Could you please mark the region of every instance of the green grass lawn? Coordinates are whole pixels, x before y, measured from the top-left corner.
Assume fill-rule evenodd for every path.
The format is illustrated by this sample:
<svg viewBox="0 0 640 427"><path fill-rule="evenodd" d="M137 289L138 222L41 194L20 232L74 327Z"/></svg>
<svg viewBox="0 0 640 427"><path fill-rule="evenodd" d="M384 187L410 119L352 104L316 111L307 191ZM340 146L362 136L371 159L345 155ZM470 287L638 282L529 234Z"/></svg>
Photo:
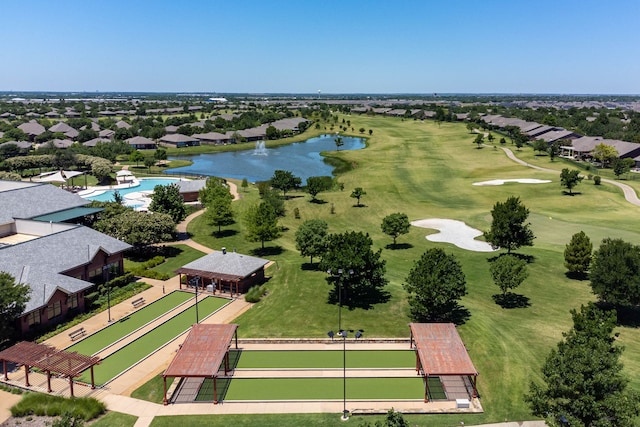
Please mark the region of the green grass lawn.
<svg viewBox="0 0 640 427"><path fill-rule="evenodd" d="M381 249L387 272L389 301L366 309L343 308L342 323L347 329L365 329L365 337L408 337L408 306L402 284L413 264L425 250L439 246L457 257L466 276L468 293L461 302L471 315L458 329L480 376L478 382L486 415L473 419L489 422L531 419L530 411L521 398L532 382L540 379L540 369L546 356L571 326L570 310L595 299L587 282L566 278L563 263L563 249L574 233L584 229L596 248L604 237L621 238L633 244L640 244L640 224L637 220L638 208L625 201L621 190L605 183L597 187L585 179L575 190L581 194L565 196L559 181L560 169L573 166L560 158L551 163L548 158L536 157L528 146L515 153L528 162L558 170L553 173L526 168L508 159L502 150L489 148L477 149L464 124L424 122L394 118L349 115L353 127L374 130L365 150L325 153L351 164L354 168L338 177L345 189L318 194L323 203L310 203L308 194L292 192L285 205L288 214L279 221L285 230L280 238L266 244L266 251L260 251L260 244L246 241L242 216L250 205L259 201L256 187L250 187L234 205L237 222L220 238L201 216L188 226L194 240L210 247L231 247L242 253L255 254L278 262L268 270L267 297L236 320L241 337L326 337L326 331L337 328L338 306L327 302L329 290L325 273L308 268L309 259L301 257L295 248L295 231L304 220L318 218L329 222L329 232L362 231L371 235L374 250ZM447 218L460 220L477 229L489 230L494 203L517 195L530 211L529 219L535 235L534 246L517 250L533 260L528 266L529 277L515 292L527 298L528 307L503 310L491 297L500 292L491 279L488 262L497 254L469 252L447 243L430 242L424 237L434 231L412 227L409 233L398 238L399 249L390 248L391 238L381 232L380 225L383 217L394 212L405 212L410 219ZM622 360L633 387L640 391L640 329L621 326L619 340L626 348ZM480 187L471 185L479 181L512 178L552 179L552 183L536 185L516 184ZM354 187L362 187L368 193L360 200L364 207L354 208L355 200L349 196ZM456 417L443 418L442 425L458 424ZM301 219L294 218L293 211L297 208Z"/></svg>
<svg viewBox="0 0 640 427"><path fill-rule="evenodd" d="M124 371L137 363L187 330L195 321L195 306L192 306L124 347L102 360L100 364L94 367L94 379L96 385L103 385ZM199 319L201 320L227 304L229 300L213 297L206 297L199 301L198 306ZM80 381L91 382L90 371L86 370L80 377Z"/></svg>
<svg viewBox="0 0 640 427"><path fill-rule="evenodd" d="M193 294L186 292L175 291L166 295L160 299L148 304L127 316L113 323L107 327L89 336L66 349L72 351L87 355L93 355L108 346L121 339L127 335L192 298Z"/></svg>
<svg viewBox="0 0 640 427"><path fill-rule="evenodd" d="M137 421L138 417L118 412L110 411L96 421L91 424L92 427L133 427Z"/></svg>
<svg viewBox="0 0 640 427"><path fill-rule="evenodd" d="M326 400L341 399L343 395L343 378L272 378L218 380L217 385L220 400L232 401L237 400ZM347 399L424 399L424 383L421 377L412 377L410 378L347 378L346 384L347 390ZM206 379L201 388L196 400L201 401L213 401L213 379Z"/></svg>
<svg viewBox="0 0 640 427"><path fill-rule="evenodd" d="M274 369L281 368L285 369L306 368L312 369L321 368L343 368L343 351L337 349L328 351L254 351L230 352L230 360L238 359L236 369ZM389 369L396 368L415 368L415 351L409 350L386 351L364 350L347 350L346 355L347 368L385 368Z"/></svg>
<svg viewBox="0 0 640 427"><path fill-rule="evenodd" d="M205 255L205 253L186 245L177 244L179 245L171 245L170 248L179 252L176 256L166 259L165 262L151 269L159 272L174 275L177 269Z"/></svg>

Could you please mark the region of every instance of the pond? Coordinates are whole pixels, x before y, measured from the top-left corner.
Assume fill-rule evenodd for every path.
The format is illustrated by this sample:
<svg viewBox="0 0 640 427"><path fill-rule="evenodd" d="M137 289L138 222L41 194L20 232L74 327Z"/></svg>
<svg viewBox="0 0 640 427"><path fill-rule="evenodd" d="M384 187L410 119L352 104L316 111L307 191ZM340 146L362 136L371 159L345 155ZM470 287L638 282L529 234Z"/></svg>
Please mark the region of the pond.
<svg viewBox="0 0 640 427"><path fill-rule="evenodd" d="M188 160L194 162L189 166L172 169L165 172L171 174L184 174L222 177L240 179L246 178L249 182L263 181L271 178L275 170L286 170L301 178L304 184L309 176L332 176L333 167L326 163L320 153L324 151L336 151L335 135L331 134L312 138L302 142L271 148L265 148L263 141L256 142L255 149L232 152L177 156L171 156L170 160ZM364 138L345 136L340 150L355 150L365 148Z"/></svg>

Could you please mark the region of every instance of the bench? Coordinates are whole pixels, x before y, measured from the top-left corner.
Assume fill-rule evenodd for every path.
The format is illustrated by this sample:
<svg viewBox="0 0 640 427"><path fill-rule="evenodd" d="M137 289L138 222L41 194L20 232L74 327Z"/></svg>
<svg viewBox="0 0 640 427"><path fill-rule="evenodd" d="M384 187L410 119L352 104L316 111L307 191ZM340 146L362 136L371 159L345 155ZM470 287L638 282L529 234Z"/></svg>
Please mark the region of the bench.
<svg viewBox="0 0 640 427"><path fill-rule="evenodd" d="M68 334L71 340L74 341L78 338L84 336L85 334L85 329L82 327L78 329L73 331Z"/></svg>
<svg viewBox="0 0 640 427"><path fill-rule="evenodd" d="M138 308L140 306L145 304L145 301L143 297L136 299L131 302L134 308Z"/></svg>

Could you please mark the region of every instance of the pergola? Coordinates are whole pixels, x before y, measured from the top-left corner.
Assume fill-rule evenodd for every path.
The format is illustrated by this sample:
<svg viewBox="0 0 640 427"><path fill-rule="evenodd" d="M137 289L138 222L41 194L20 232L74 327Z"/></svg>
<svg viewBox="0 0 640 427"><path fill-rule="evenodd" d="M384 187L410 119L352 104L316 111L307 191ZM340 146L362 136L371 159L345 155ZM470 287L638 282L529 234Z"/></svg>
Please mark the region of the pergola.
<svg viewBox="0 0 640 427"><path fill-rule="evenodd" d="M100 362L100 358L96 356L88 356L77 353L60 350L47 345L23 341L16 344L0 352L0 360L2 360L5 380L8 381L7 362L24 365L25 369L25 386L30 388L29 377L29 371L32 366L46 372L47 376L48 393L52 391L51 384L51 373L54 372L68 377L70 386L70 395L74 397L73 378L77 377L87 369L91 369L91 389L95 388L93 367Z"/></svg>
<svg viewBox="0 0 640 427"><path fill-rule="evenodd" d="M222 288L222 284L228 284L231 297L235 294L240 294L239 285L243 278L243 276L232 275L203 270L193 269L183 267L175 271L180 275L180 280L182 278L182 274L186 274L187 278L199 277L201 280L195 285L204 290L205 290L207 282L201 279L207 279L211 283L215 282L221 284L218 286ZM182 289L182 280L180 281L180 289Z"/></svg>
<svg viewBox="0 0 640 427"><path fill-rule="evenodd" d="M467 376L471 379L473 388L472 398L477 397L477 378L478 374L453 323L410 323L411 339L411 345L413 349L415 341L416 359L416 372L421 373L425 381L425 392L424 401L428 403L428 378L443 376Z"/></svg>
<svg viewBox="0 0 640 427"><path fill-rule="evenodd" d="M164 389L164 405L168 405L167 394L167 377L179 377L212 378L214 387L214 404L218 404L217 393L217 378L219 369L224 360L224 374L227 375L229 368L229 351L232 340L235 336L235 347L238 348L237 339L237 324L195 324L163 375Z"/></svg>

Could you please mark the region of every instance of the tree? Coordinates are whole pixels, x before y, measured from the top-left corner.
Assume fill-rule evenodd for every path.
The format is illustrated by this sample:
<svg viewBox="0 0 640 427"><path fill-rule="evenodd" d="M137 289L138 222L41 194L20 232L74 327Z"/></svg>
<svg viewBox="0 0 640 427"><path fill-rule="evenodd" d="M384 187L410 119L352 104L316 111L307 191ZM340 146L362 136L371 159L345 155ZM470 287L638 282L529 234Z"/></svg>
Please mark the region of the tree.
<svg viewBox="0 0 640 427"><path fill-rule="evenodd" d="M5 343L15 337L17 328L15 324L16 320L22 313L26 305L30 298L30 288L28 285L16 282L15 278L7 272L0 271L0 346L4 347Z"/></svg>
<svg viewBox="0 0 640 427"><path fill-rule="evenodd" d="M97 230L106 234L135 246L141 246L174 240L176 224L170 215L163 213L150 213L133 211L132 209L121 206L114 209L121 209L120 213L103 217L95 223L93 227Z"/></svg>
<svg viewBox="0 0 640 427"><path fill-rule="evenodd" d="M469 121L466 125L466 127L469 132L469 133L473 133L475 128L475 127L474 123L470 122Z"/></svg>
<svg viewBox="0 0 640 427"><path fill-rule="evenodd" d="M154 187L154 191L151 197L151 203L149 207L149 211L169 214L175 223L178 223L185 219L187 215L187 210L181 195L179 186L176 184L171 184L169 185L157 185Z"/></svg>
<svg viewBox="0 0 640 427"><path fill-rule="evenodd" d="M383 218L381 226L382 231L389 236L393 237L393 244L395 247L397 237L402 234L406 234L409 232L410 224L409 220L407 215L403 213L393 213Z"/></svg>
<svg viewBox="0 0 640 427"><path fill-rule="evenodd" d="M381 249L374 253L371 247L373 243L368 234L352 231L339 234L332 234L327 237L327 249L320 264L322 270L335 272L327 277L327 283L334 287L329 296L329 301L335 303L339 301L338 292L342 289L342 301L345 306L353 307L370 308L374 303L383 302L388 299L388 294L383 291L388 282L384 276L386 271L385 261L381 259ZM341 276L336 275L337 271L343 271Z"/></svg>
<svg viewBox="0 0 640 427"><path fill-rule="evenodd" d="M304 222L298 229L295 234L296 245L296 249L300 251L301 256L310 256L310 262L312 265L314 256L322 256L325 252L327 248L328 225L325 221L318 219L312 219Z"/></svg>
<svg viewBox="0 0 640 427"><path fill-rule="evenodd" d="M617 179L619 179L621 175L630 172L631 168L635 165L635 161L631 158L626 158L622 159L618 158L614 158L612 162L613 171Z"/></svg>
<svg viewBox="0 0 640 427"><path fill-rule="evenodd" d="M333 182L332 178L329 176L313 176L308 178L307 179L307 192L312 196L312 200L316 200L317 195L321 192L329 190L332 188Z"/></svg>
<svg viewBox="0 0 640 427"><path fill-rule="evenodd" d="M221 194L210 200L206 206L205 217L208 223L213 226L218 228L218 233L222 232L220 227L234 224L234 212L231 203L232 199L223 194Z"/></svg>
<svg viewBox="0 0 640 427"><path fill-rule="evenodd" d="M484 138L482 134L477 134L473 142L476 144L478 149L482 148L482 146Z"/></svg>
<svg viewBox="0 0 640 427"><path fill-rule="evenodd" d="M619 360L624 348L614 343L618 334L612 335L616 324L614 311L604 312L591 303L586 306L581 306L580 311L572 310L573 327L569 332L563 333L563 338L547 357L542 369L543 384L531 383L529 392L524 399L530 406L534 415L544 417L548 426L560 426L562 416L570 426L598 427L603 426L628 427L635 426L635 419L640 413L640 394L627 388L629 381L623 373L623 367Z"/></svg>
<svg viewBox="0 0 640 427"><path fill-rule="evenodd" d="M159 161L168 159L167 158L167 150L162 148L159 148L155 150L154 154L154 158Z"/></svg>
<svg viewBox="0 0 640 427"><path fill-rule="evenodd" d="M264 249L264 242L276 239L280 234L280 229L278 225L277 215L273 207L268 202L262 202L249 208L245 216L245 221L247 229L247 240L254 242L260 241L262 249Z"/></svg>
<svg viewBox="0 0 640 427"><path fill-rule="evenodd" d="M535 237L530 228L530 223L525 223L529 215L529 211L520 201L519 197L511 196L504 203L496 202L491 213L493 219L490 231L484 233L485 239L491 244L493 248L506 248L508 253L523 246L532 246Z"/></svg>
<svg viewBox="0 0 640 427"><path fill-rule="evenodd" d="M544 140L542 139L538 139L534 141L533 140L532 146L533 150L539 152L539 153L546 152L548 152L547 151L549 147L548 143Z"/></svg>
<svg viewBox="0 0 640 427"><path fill-rule="evenodd" d="M199 200L203 205L208 206L211 202L220 198L225 198L229 200L230 203L233 199L233 196L231 195L229 187L224 179L222 179L215 177L209 177L206 182L205 187L200 190L199 195Z"/></svg>
<svg viewBox="0 0 640 427"><path fill-rule="evenodd" d="M272 206L277 216L280 217L285 216L285 203L282 197L275 191L269 188L265 190L262 196L262 200Z"/></svg>
<svg viewBox="0 0 640 427"><path fill-rule="evenodd" d="M640 247L631 244L620 239L604 238L599 248L595 251L590 272L591 285L593 292L602 302L626 306L640 305Z"/></svg>
<svg viewBox="0 0 640 427"><path fill-rule="evenodd" d="M617 149L615 147L601 143L596 145L592 151L592 157L597 160L601 163L603 167L607 165L612 161L619 156Z"/></svg>
<svg viewBox="0 0 640 427"><path fill-rule="evenodd" d="M501 137L499 141L499 142L501 145L505 145L506 143L506 139L503 137Z"/></svg>
<svg viewBox="0 0 640 427"><path fill-rule="evenodd" d="M340 147L344 145L344 142L342 137L340 136L336 136L334 139L335 144L336 146L336 150L339 151Z"/></svg>
<svg viewBox="0 0 640 427"><path fill-rule="evenodd" d="M283 170L275 170L274 174L270 180L272 187L279 190L283 191L283 197L287 198L286 197L286 192L292 189L299 187L301 183L301 178L294 176L292 172Z"/></svg>
<svg viewBox="0 0 640 427"><path fill-rule="evenodd" d="M561 181L561 185L569 190L569 195L573 195L572 189L580 183L584 179L580 174L580 170L570 170L567 168L563 168L560 177Z"/></svg>
<svg viewBox="0 0 640 427"><path fill-rule="evenodd" d="M359 132L362 133L364 133L366 129L364 127L360 127L362 128L359 128Z"/></svg>
<svg viewBox="0 0 640 427"><path fill-rule="evenodd" d="M490 270L494 283L501 289L503 298L510 289L514 289L521 285L524 280L528 277L526 262L512 255L504 255L497 258L490 266Z"/></svg>
<svg viewBox="0 0 640 427"><path fill-rule="evenodd" d="M356 206L360 207L360 198L367 194L366 193L363 189L362 187L356 187L352 192L350 196L350 197L358 199L357 200L357 204Z"/></svg>
<svg viewBox="0 0 640 427"><path fill-rule="evenodd" d="M373 133L373 130L371 129L370 130L369 128L368 133L370 137Z"/></svg>
<svg viewBox="0 0 640 427"><path fill-rule="evenodd" d="M150 170L150 169L155 163L155 159L152 157L145 157L144 162L146 168Z"/></svg>
<svg viewBox="0 0 640 427"><path fill-rule="evenodd" d="M489 133L487 137L487 138L491 144L493 142L495 138L492 133Z"/></svg>
<svg viewBox="0 0 640 427"><path fill-rule="evenodd" d="M415 322L449 321L453 320L456 311L460 308L458 300L466 294L466 279L460 264L454 255L449 255L439 248L426 250L419 260L415 262L408 275L403 286L409 295L410 319Z"/></svg>
<svg viewBox="0 0 640 427"><path fill-rule="evenodd" d="M570 242L566 245L564 253L565 266L570 273L581 275L585 275L589 269L592 257L593 246L588 236L582 231L573 235Z"/></svg>
<svg viewBox="0 0 640 427"><path fill-rule="evenodd" d="M248 185L248 180L245 178L244 177L241 184L241 188L242 188L244 192L246 192L249 184Z"/></svg>
<svg viewBox="0 0 640 427"><path fill-rule="evenodd" d="M550 145L547 151L549 155L551 161L555 161L554 160L558 155L560 151L560 143L556 141Z"/></svg>
<svg viewBox="0 0 640 427"><path fill-rule="evenodd" d="M138 167L140 161L144 161L145 157L143 153L137 150L135 150L130 153L129 157L129 161L131 162L135 162L136 163L136 167Z"/></svg>

